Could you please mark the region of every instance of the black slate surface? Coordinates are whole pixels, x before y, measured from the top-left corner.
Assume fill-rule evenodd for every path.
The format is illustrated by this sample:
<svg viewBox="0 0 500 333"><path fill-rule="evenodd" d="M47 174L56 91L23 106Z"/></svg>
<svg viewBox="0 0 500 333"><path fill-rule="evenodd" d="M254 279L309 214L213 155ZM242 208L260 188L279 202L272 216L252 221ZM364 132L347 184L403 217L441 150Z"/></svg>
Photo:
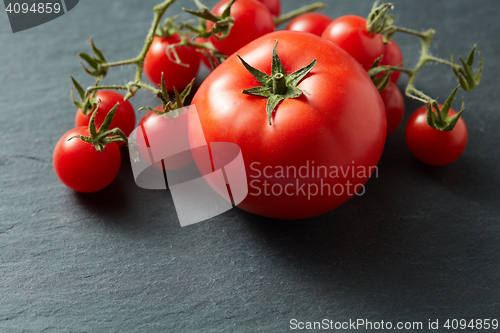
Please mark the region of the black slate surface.
<svg viewBox="0 0 500 333"><path fill-rule="evenodd" d="M93 81L82 72L76 53L89 50L85 42L91 35L111 61L136 56L151 21L153 1L85 0L59 19L13 35L4 12L0 16L0 332L289 332L291 318L303 321L366 319L375 322L422 321L426 332L428 320L439 320L441 330L446 319L500 319L500 179L498 85L499 66L500 4L496 1L394 1L398 24L418 30L437 29L433 53L445 58L449 51L465 56L475 42L484 55L485 69L481 86L472 93L464 93L467 109L464 117L469 129L469 144L460 160L443 168L428 167L415 160L405 146L403 126L389 139L379 166L379 178L368 181L366 194L321 217L303 221L277 221L259 217L236 209L210 220L186 228L179 227L169 192L141 190L134 184L127 152L123 150L124 164L116 181L102 192L86 195L72 192L58 181L50 164L53 147L61 135L74 126L75 109L69 100L70 72L86 86ZM421 73L416 85L433 96L446 97L456 83L447 68L431 65ZM366 16L372 1L326 0L330 7L323 12L335 17L348 13ZM395 36L409 65L415 63L419 50L418 41L408 36ZM107 82L126 83L133 74L131 67L111 71ZM135 107L155 104L153 97L143 91L131 101ZM180 13L182 6L194 7L190 1L180 0L168 13ZM283 0L284 12L295 8L304 2ZM419 104L407 99L405 121Z"/></svg>

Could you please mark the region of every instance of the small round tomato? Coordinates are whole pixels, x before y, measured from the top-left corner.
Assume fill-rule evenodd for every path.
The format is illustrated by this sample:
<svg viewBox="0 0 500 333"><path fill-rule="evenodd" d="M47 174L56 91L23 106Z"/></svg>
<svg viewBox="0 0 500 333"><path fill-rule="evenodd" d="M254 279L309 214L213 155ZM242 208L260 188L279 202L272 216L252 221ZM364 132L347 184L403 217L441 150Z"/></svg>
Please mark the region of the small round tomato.
<svg viewBox="0 0 500 333"><path fill-rule="evenodd" d="M210 74L195 94L193 102L197 109L199 121L194 117L188 118L189 138L192 147L202 147L208 143L225 142L239 145L244 162L248 187L248 194L238 207L254 214L281 219L297 219L318 216L335 208L364 189L364 185L376 168L385 143L387 129L383 102L379 93L363 68L351 57L336 45L310 33L287 31L278 31L257 39L238 51L242 59L262 73L271 74L273 51L277 43L277 54L282 62L285 74L290 75L317 60L311 71L296 83L295 89L308 91L299 97L286 99L280 102L272 112L270 124L266 109L268 101L266 97L248 95L242 92L260 85L236 55L232 55ZM206 181L219 193L228 192L225 184L213 183L207 176ZM199 168L204 169L203 156L193 150L193 157ZM286 94L288 90L277 92Z"/></svg>
<svg viewBox="0 0 500 333"><path fill-rule="evenodd" d="M429 126L427 122L427 110L426 106L422 106L413 113L407 123L405 133L406 142L412 154L421 161L427 164L435 166L440 166L449 164L456 160L463 152L466 146L468 138L468 132L464 120L460 116L453 130L449 131L443 131L435 129ZM456 111L449 109L449 116L455 115Z"/></svg>
<svg viewBox="0 0 500 333"><path fill-rule="evenodd" d="M228 36L223 40L217 40L214 36L210 36L210 40L213 44L215 48L225 55L230 55L250 42L262 36L275 30L274 20L272 14L266 6L256 0L238 0L231 6L230 15L234 18L234 23ZM230 0L222 0L213 8L212 12L216 15L221 16L227 5ZM207 21L207 32L213 27L213 22Z"/></svg>
<svg viewBox="0 0 500 333"><path fill-rule="evenodd" d="M307 13L299 16L292 20L285 29L287 30L308 32L314 34L318 36L322 36L322 34L326 28L333 20L328 16L323 14L317 13Z"/></svg>
<svg viewBox="0 0 500 333"><path fill-rule="evenodd" d="M387 136L392 135L397 129L401 123L403 118L404 114L405 105L403 96L401 92L397 86L393 82L389 82L386 88L380 92L385 108L386 112L387 124Z"/></svg>
<svg viewBox="0 0 500 333"><path fill-rule="evenodd" d="M281 1L279 0L257 0L262 3L268 8L272 15L276 17L280 16L281 12Z"/></svg>
<svg viewBox="0 0 500 333"><path fill-rule="evenodd" d="M180 42L180 38L177 33L169 37L154 37L153 41L146 55L144 62L144 72L150 81L157 86L161 86L161 76L163 72L166 87L168 91L173 91L174 87L178 90L184 89L196 76L199 68L200 60L199 54L193 46L184 46L176 47L175 49L182 64L178 64L170 60L167 54L167 48L171 45ZM173 60L175 55L170 49L170 55Z"/></svg>
<svg viewBox="0 0 500 333"><path fill-rule="evenodd" d="M116 112L109 129L118 128L122 130L127 137L134 129L136 120L134 108L129 101L124 101L124 96L115 91L109 90L101 90L96 93L97 99L101 101L95 120L95 124L97 129L100 127L109 111L119 102ZM93 111L86 115L83 114L81 109L78 109L75 119L75 127L84 126L88 126ZM123 146L124 142L119 142L118 146Z"/></svg>
<svg viewBox="0 0 500 333"><path fill-rule="evenodd" d="M142 126L145 122L146 122L152 117L154 117L158 115L157 113L153 111L149 111L143 116L139 122L138 127ZM158 107L156 107L155 110L161 111L162 109L162 107L160 106Z"/></svg>
<svg viewBox="0 0 500 333"><path fill-rule="evenodd" d="M139 125L136 136L136 141L139 147L142 157L151 165L159 169L171 170L175 170L187 165L193 161L187 134L187 126L188 112L186 108L181 114L175 117L173 113L168 113L163 115L159 115L152 111L148 112ZM155 109L161 110L161 106Z"/></svg>
<svg viewBox="0 0 500 333"><path fill-rule="evenodd" d="M371 68L376 59L380 57L384 52L384 45L382 35L369 33L366 27L366 19L353 15L346 15L336 19L328 25L322 35L323 38L338 45L359 62L367 72Z"/></svg>
<svg viewBox="0 0 500 333"><path fill-rule="evenodd" d="M89 136L89 131L87 126L82 126L71 130L64 134L57 143L53 155L53 164L57 177L68 187L79 192L94 192L102 189L109 185L115 178L119 172L121 161L121 155L118 146L115 142L107 144L102 152L97 151L95 147L91 144L83 141L79 138L68 139L76 135Z"/></svg>
<svg viewBox="0 0 500 333"><path fill-rule="evenodd" d="M395 41L394 42L391 38L386 45L384 50L383 57L379 65L392 66L397 66L403 62L403 56L401 50ZM397 82L401 74L402 73L398 71L394 71L390 76L390 80L395 83ZM402 67L402 65L399 66Z"/></svg>

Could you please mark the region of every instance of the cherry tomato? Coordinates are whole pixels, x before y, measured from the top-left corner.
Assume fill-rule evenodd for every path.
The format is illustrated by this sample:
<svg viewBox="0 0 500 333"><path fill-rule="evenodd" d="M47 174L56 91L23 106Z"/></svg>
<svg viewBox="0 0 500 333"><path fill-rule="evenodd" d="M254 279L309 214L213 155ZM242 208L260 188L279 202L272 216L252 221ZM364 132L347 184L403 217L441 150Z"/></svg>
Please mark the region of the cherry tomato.
<svg viewBox="0 0 500 333"><path fill-rule="evenodd" d="M231 55L239 49L250 42L266 34L274 31L275 27L273 17L271 13L266 6L256 0L238 0L232 5L230 13L235 21L228 36L223 40L218 40L213 36L209 37L215 48L225 55ZM227 5L230 0L222 0L213 8L212 12L216 15L221 16ZM207 31L213 27L213 22L207 21Z"/></svg>
<svg viewBox="0 0 500 333"><path fill-rule="evenodd" d="M461 116L453 130L449 131L440 131L429 126L427 122L427 109L424 105L413 113L407 123L405 133L406 142L412 154L421 161L429 165L438 166L446 165L456 160L463 152L466 146L468 138L468 130ZM449 116L455 115L456 111L449 109Z"/></svg>
<svg viewBox="0 0 500 333"><path fill-rule="evenodd" d="M367 31L366 24L366 19L353 15L346 15L335 19L325 30L322 35L323 38L339 46L346 51L353 57L368 71L378 57L379 58L384 52L384 45L382 35L378 34L371 34Z"/></svg>
<svg viewBox="0 0 500 333"><path fill-rule="evenodd" d="M405 105L403 96L401 92L397 86L393 82L389 82L386 88L382 91L380 91L380 94L384 103L385 108L386 112L387 126L387 136L392 135L397 129L402 121L404 114Z"/></svg>
<svg viewBox="0 0 500 333"><path fill-rule="evenodd" d="M262 3L268 8L272 15L277 17L280 16L281 12L281 1L279 0L257 0Z"/></svg>
<svg viewBox="0 0 500 333"><path fill-rule="evenodd" d="M383 55L383 59L381 60L380 65L392 66L396 66L403 62L403 56L401 50L395 41L394 42L391 38L385 46ZM402 73L398 71L394 71L390 76L390 80L395 83L397 82L401 74ZM399 66L402 67L402 65Z"/></svg>
<svg viewBox="0 0 500 333"><path fill-rule="evenodd" d="M194 97L193 102L197 109L203 134L199 129L194 118L188 118L189 137L192 147L201 147L207 142L228 142L236 144L240 147L246 170L249 193L238 207L255 214L282 219L293 219L313 217L330 211L361 191L379 161L386 139L386 124L384 106L379 93L363 68L351 57L334 44L312 34L292 31L277 31L257 39L238 51L239 55L252 66L265 73L271 74L271 61L276 40L278 41L277 52L283 64L286 74L293 73L317 59L317 63L310 73L301 80L297 87L311 94L284 100L275 109L270 126L266 112L267 98L242 94L243 90L259 86L259 82L247 71L236 55L231 56L210 74L200 87ZM309 170L309 177L301 177L293 174L293 169L297 170ZM206 180L219 194L228 190ZM329 172L341 169L347 172L336 177ZM195 161L200 168L203 163L197 154L193 153ZM328 175L317 173L319 166L328 169ZM316 187L320 192L323 183L323 194L309 195ZM280 168L284 168L285 174L279 176ZM275 193L282 193L266 195L266 189Z"/></svg>
<svg viewBox="0 0 500 333"><path fill-rule="evenodd" d="M312 33L320 37L326 28L333 20L326 15L318 13L307 13L299 16L292 20L285 29L287 30L300 31Z"/></svg>
<svg viewBox="0 0 500 333"><path fill-rule="evenodd" d="M158 116L158 114L157 113L153 111L149 111L142 117L138 125L138 127L139 127L149 120L152 117ZM154 110L159 111L163 111L163 107L161 105L156 107L155 106Z"/></svg>
<svg viewBox="0 0 500 333"><path fill-rule="evenodd" d="M190 148L187 133L187 111L183 112L175 118L168 114L163 115L159 115L150 110L141 121L137 132L136 141L140 148L140 152L143 158L151 165L159 169L173 170L178 169L192 162L193 158L190 152ZM155 109L161 110L161 106Z"/></svg>
<svg viewBox="0 0 500 333"><path fill-rule="evenodd" d="M174 87L178 90L182 90L196 77L199 67L200 61L199 54L194 47L188 46L175 47L176 51L182 64L178 64L170 60L167 54L167 46L180 42L180 38L178 34L173 35L165 38L155 36L149 50L146 55L144 63L144 72L150 81L157 86L161 86L161 75L163 71L167 91L173 91ZM173 60L175 56L171 50L170 54Z"/></svg>
<svg viewBox="0 0 500 333"><path fill-rule="evenodd" d="M158 114L153 111L149 111L143 116L139 122L138 127L142 126L145 122L146 122L152 117L154 117L158 115ZM161 105L160 107L156 107L155 110L161 111L162 109Z"/></svg>
<svg viewBox="0 0 500 333"><path fill-rule="evenodd" d="M117 128L121 129L127 137L134 130L136 121L134 108L129 101L124 101L124 96L115 91L109 90L101 90L97 92L96 96L101 102L95 120L96 129L100 127L109 111L118 103L120 103L117 109L114 117L110 125L110 129ZM75 118L75 127L84 126L88 126L91 115L93 111L85 116L79 108ZM124 145L123 141L118 143L119 148Z"/></svg>
<svg viewBox="0 0 500 333"><path fill-rule="evenodd" d="M121 155L117 143L106 144L102 152L97 151L94 146L77 138L71 139L69 142L68 139L76 135L89 136L89 131L87 126L82 126L73 129L64 134L57 143L53 155L53 164L57 177L68 187L79 192L94 192L102 189L109 185L115 178L119 172L121 161Z"/></svg>

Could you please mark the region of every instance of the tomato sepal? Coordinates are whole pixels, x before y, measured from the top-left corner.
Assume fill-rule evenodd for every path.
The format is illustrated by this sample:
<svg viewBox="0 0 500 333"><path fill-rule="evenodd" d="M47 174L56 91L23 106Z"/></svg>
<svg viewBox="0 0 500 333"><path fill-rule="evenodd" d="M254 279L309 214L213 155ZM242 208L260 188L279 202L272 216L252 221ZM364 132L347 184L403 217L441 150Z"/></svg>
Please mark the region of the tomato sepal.
<svg viewBox="0 0 500 333"><path fill-rule="evenodd" d="M100 152L104 151L104 146L111 143L116 142L122 141L128 144L128 139L126 135L119 128L109 129L114 116L119 105L118 103L109 111L104 120L102 124L98 130L96 130L95 122L95 118L98 111L100 104L99 100L96 110L91 115L88 128L90 136L77 135L69 138L68 141L77 138L81 139L83 141L93 145L96 149L96 150Z"/></svg>
<svg viewBox="0 0 500 333"><path fill-rule="evenodd" d="M391 37L397 30L392 26L395 20L395 16L391 14L388 14L388 11L393 8L393 3L384 3L378 6L379 0L378 0L373 3L372 9L368 16L366 24L367 31L372 34L382 34L384 44L387 44Z"/></svg>
<svg viewBox="0 0 500 333"><path fill-rule="evenodd" d="M106 63L106 60L101 50L96 47L94 43L92 38L90 37L89 42L91 45L94 55L91 56L87 54L82 52L78 53L78 56L87 63L87 65L94 69L93 70L86 67L82 61L81 64L84 70L90 75L96 77L102 77L106 76L107 72L107 67L102 67L99 65Z"/></svg>
<svg viewBox="0 0 500 333"><path fill-rule="evenodd" d="M453 70L462 88L468 91L472 91L480 82L482 74L483 66L483 62L482 53L478 50L475 44L469 54L465 60L459 55L459 59L462 64L460 70L453 68ZM472 67L474 63L476 49L479 54L479 66L478 70L475 75ZM450 53L450 59L452 64L455 64L454 60L452 55Z"/></svg>
<svg viewBox="0 0 500 333"><path fill-rule="evenodd" d="M427 113L427 122L429 126L435 129L442 131L452 131L457 123L458 120L461 116L465 110L464 100L462 98L462 103L461 110L454 115L450 117L448 117L452 102L457 92L460 87L460 85L454 89L440 109L437 101L430 101L426 103Z"/></svg>
<svg viewBox="0 0 500 333"><path fill-rule="evenodd" d="M392 69L388 70L384 68L379 67L379 65L383 58L383 55L376 59L371 68L368 72L368 74L379 91L385 90L390 80L390 77L393 71Z"/></svg>
<svg viewBox="0 0 500 333"><path fill-rule="evenodd" d="M308 65L290 74L286 74L282 63L277 53L277 48L278 42L277 39L273 50L271 76L253 67L237 54L236 54L244 66L257 81L262 85L241 91L244 94L267 98L266 111L269 125L272 125L272 114L279 103L286 99L293 98L297 98L305 94L310 95L307 91L299 89L297 86L304 77L313 69L317 62L316 58Z"/></svg>
<svg viewBox="0 0 500 333"><path fill-rule="evenodd" d="M231 7L236 0L231 0L221 15L222 16L218 16L212 13L209 8L202 3L198 0L194 0L199 10L197 11L192 10L184 8L182 9L185 11L204 20L212 21L214 24L212 28L208 31L198 31L198 37L207 38L211 36L218 40L224 40L229 34L231 29L234 24L234 19L230 15L230 11Z"/></svg>
<svg viewBox="0 0 500 333"><path fill-rule="evenodd" d="M77 91L80 98L81 102L76 101L74 97L74 91L72 86L71 91L70 97L74 105L82 110L83 115L88 115L94 108L98 102L97 98L95 94L91 95L87 94L80 84L76 80L71 74L70 77L74 86ZM97 80L96 85L98 84L100 80Z"/></svg>
<svg viewBox="0 0 500 333"><path fill-rule="evenodd" d="M138 112L145 110L152 111L159 115L162 115L168 112L171 112L175 110L183 108L185 100L190 93L195 79L192 80L184 90L180 94L174 86L174 94L175 102L169 101L161 106L162 110L158 110L158 108L152 108L148 106L145 106L138 109ZM162 91L165 90L165 96L167 96L166 91L164 84L162 84ZM163 83L163 76L162 81Z"/></svg>

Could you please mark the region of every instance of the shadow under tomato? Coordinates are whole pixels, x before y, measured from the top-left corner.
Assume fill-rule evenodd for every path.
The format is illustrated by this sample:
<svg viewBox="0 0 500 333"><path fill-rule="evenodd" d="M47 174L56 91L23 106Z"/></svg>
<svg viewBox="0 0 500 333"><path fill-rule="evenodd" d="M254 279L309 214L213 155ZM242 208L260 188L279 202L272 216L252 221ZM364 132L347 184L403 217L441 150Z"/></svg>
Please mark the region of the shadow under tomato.
<svg viewBox="0 0 500 333"><path fill-rule="evenodd" d="M239 210L238 218L244 220L248 231L255 241L254 247L261 247L263 252L271 254L276 264L285 267L294 274L290 279L304 281L303 287L326 297L346 293L372 309L379 309L383 313L409 313L417 306L421 308L449 308L459 304L474 304L477 300L474 290L493 281L494 275L481 273L497 242L495 235L476 227L481 224L486 228L496 220L491 214L481 215L481 206L494 207L498 212L498 196L491 195L499 183L494 168L480 161L473 161L463 156L454 164L440 168L430 167L415 159L399 139L387 145L389 153L384 152L379 168L380 178L368 180L365 197L355 197L331 212L316 218L301 220L283 221L259 217ZM443 195L450 196L449 202L443 199ZM404 132L395 135L403 136Z"/></svg>

